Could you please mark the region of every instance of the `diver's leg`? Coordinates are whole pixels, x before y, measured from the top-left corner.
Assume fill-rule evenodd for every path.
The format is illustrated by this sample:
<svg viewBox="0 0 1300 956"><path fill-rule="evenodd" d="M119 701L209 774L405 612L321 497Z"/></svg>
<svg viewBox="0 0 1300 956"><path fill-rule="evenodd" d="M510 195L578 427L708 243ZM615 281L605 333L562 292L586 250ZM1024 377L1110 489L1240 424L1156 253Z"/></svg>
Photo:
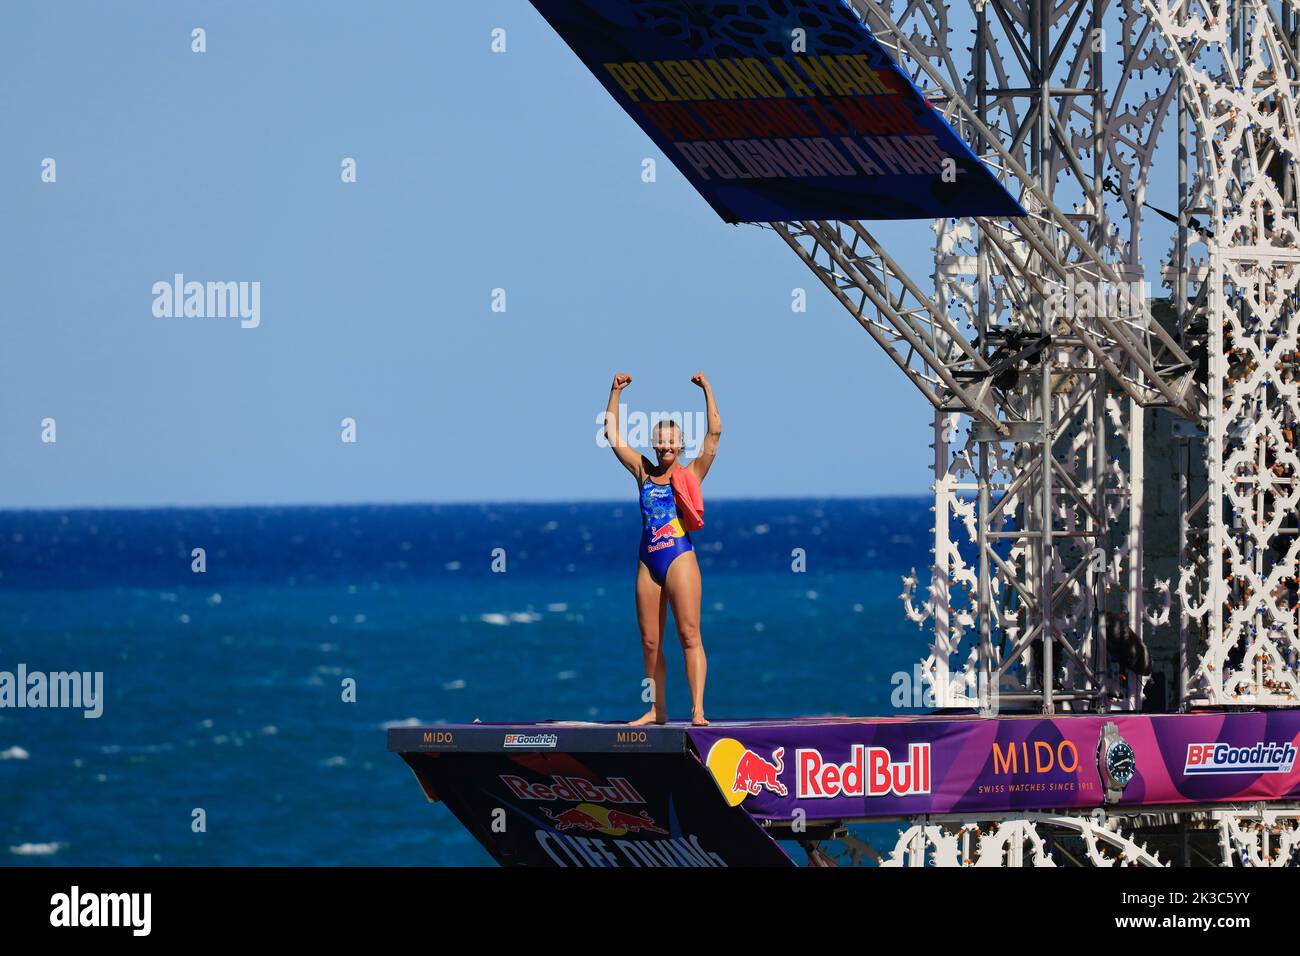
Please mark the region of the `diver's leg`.
<svg viewBox="0 0 1300 956"><path fill-rule="evenodd" d="M638 560L635 592L637 620L642 645L645 675L653 681L651 689L653 700L650 710L630 724L637 726L652 723L663 723L667 720L664 687L666 669L662 649L662 638L664 626L666 597L664 590L654 580L645 564Z"/></svg>
<svg viewBox="0 0 1300 956"><path fill-rule="evenodd" d="M670 564L665 577L665 586L685 658L687 679L692 701L692 725L705 726L708 722L704 717L703 701L707 664L699 629L702 585L696 553L692 550L677 555Z"/></svg>
<svg viewBox="0 0 1300 956"><path fill-rule="evenodd" d="M666 687L666 658L663 641L664 632L669 610L667 590L663 587L659 587L659 616L658 651L654 676L654 682L656 717L656 723L667 723L667 706L664 688Z"/></svg>

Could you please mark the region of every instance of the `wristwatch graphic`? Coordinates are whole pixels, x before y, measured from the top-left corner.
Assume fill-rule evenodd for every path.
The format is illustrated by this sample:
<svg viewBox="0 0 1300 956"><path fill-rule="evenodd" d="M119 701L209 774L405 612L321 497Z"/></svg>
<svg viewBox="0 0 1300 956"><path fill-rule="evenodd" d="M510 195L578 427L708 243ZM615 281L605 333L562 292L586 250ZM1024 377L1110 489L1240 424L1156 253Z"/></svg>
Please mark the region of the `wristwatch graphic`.
<svg viewBox="0 0 1300 956"><path fill-rule="evenodd" d="M1135 752L1130 744L1120 736L1116 722L1110 721L1105 724L1099 741L1097 757L1100 776L1105 788L1105 804L1112 804L1118 802L1125 787L1135 774L1136 768Z"/></svg>

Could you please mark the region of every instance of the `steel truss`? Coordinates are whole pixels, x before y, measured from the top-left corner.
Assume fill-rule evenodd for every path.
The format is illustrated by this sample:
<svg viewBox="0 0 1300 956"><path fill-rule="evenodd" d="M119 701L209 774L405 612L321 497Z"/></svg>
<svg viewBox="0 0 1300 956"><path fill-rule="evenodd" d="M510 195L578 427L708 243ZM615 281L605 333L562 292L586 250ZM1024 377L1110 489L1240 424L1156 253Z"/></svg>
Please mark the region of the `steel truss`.
<svg viewBox="0 0 1300 956"><path fill-rule="evenodd" d="M1140 708L1144 679L1132 642L1169 629L1176 704L1296 705L1300 687L1296 581L1300 564L1297 358L1300 228L1296 213L1296 9L1253 0L1177 2L1150 0L970 0L973 41L965 58L946 6L936 0L850 1L876 37L1030 214L1025 218L936 221L933 274L926 283L911 277L862 222L777 222L773 227L934 406L934 561L923 596L918 575L904 580L908 617L932 623L934 638L923 668L940 707L1119 710ZM1169 523L1176 530L1177 558L1163 579L1146 569L1146 541L1156 519L1145 505L1148 435L1160 415L1179 420L1179 496ZM1140 235L1161 134L1176 152L1177 209L1159 212L1170 242L1161 273L1170 298L1135 310L1105 294L1144 276ZM1061 309L1062 290L1092 289L1092 304Z"/></svg>
<svg viewBox="0 0 1300 956"><path fill-rule="evenodd" d="M812 865L818 866L953 867L1167 867L1171 866L1272 867L1300 866L1300 803L1267 805L1211 806L1116 813L1103 811L983 815L976 817L926 816L909 819L890 850L883 854L842 827L826 838L801 841Z"/></svg>

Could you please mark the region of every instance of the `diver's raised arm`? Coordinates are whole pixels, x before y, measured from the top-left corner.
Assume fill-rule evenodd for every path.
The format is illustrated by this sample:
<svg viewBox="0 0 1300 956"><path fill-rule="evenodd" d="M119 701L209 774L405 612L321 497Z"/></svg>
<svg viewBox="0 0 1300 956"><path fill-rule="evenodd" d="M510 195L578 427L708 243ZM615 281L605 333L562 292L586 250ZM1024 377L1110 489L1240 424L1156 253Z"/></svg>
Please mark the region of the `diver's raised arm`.
<svg viewBox="0 0 1300 956"><path fill-rule="evenodd" d="M700 452L688 467L701 482L710 469L716 455L722 427L712 387L702 370L693 375L691 381L704 391L706 403L707 431Z"/></svg>
<svg viewBox="0 0 1300 956"><path fill-rule="evenodd" d="M618 372L614 376L604 422L605 436L620 463L635 476L639 475L641 455L626 445L623 440L619 417L619 407L622 390L632 382L631 376L625 373Z"/></svg>

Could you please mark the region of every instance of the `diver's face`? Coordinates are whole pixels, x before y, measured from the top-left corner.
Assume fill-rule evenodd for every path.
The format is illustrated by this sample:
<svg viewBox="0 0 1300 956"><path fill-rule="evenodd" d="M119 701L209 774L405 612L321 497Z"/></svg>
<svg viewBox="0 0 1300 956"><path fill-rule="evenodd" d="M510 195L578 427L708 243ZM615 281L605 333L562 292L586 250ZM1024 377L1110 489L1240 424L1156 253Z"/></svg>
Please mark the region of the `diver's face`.
<svg viewBox="0 0 1300 956"><path fill-rule="evenodd" d="M663 465L668 465L675 461L680 443L678 434L676 429L668 428L660 428L655 431L653 447L659 463Z"/></svg>

